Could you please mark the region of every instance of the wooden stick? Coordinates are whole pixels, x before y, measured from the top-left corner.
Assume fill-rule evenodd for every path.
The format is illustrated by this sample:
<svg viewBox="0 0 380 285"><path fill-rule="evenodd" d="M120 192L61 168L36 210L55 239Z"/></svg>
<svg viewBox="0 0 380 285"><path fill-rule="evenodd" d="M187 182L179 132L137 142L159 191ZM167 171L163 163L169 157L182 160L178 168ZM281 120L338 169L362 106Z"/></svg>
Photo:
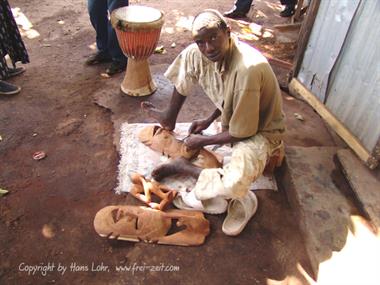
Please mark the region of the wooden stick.
<svg viewBox="0 0 380 285"><path fill-rule="evenodd" d="M281 67L287 69L291 70L293 68L293 64L273 57L270 55L266 53L262 52L265 57L267 58L268 62Z"/></svg>
<svg viewBox="0 0 380 285"><path fill-rule="evenodd" d="M306 87L295 78L293 78L289 85L289 90L291 94L295 95L299 95L305 99L317 112L332 128L353 150L368 166L369 168L373 169L377 166L377 162L365 148L359 140L332 114L325 105L318 100Z"/></svg>
<svg viewBox="0 0 380 285"><path fill-rule="evenodd" d="M299 29L301 27L301 23L291 23L287 24L284 24L274 25L273 28L276 29L284 31L291 30Z"/></svg>

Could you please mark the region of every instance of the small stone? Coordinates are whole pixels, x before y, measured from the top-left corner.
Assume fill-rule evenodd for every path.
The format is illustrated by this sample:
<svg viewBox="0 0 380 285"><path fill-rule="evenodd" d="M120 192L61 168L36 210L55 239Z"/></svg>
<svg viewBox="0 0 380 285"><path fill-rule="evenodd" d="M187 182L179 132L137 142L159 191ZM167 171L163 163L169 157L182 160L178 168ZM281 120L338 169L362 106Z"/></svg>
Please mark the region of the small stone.
<svg viewBox="0 0 380 285"><path fill-rule="evenodd" d="M295 118L301 121L305 121L304 120L303 116L297 113L294 113Z"/></svg>

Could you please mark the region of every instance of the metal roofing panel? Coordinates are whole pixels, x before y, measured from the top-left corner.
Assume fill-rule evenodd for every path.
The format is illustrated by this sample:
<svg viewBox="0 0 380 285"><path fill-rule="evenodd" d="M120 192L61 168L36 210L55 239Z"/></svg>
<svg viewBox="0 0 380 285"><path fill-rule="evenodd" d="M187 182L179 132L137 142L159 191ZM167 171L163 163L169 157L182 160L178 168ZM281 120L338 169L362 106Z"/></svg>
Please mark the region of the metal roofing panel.
<svg viewBox="0 0 380 285"><path fill-rule="evenodd" d="M297 78L324 103L329 76L338 56L345 39L349 27L360 0L324 0L321 1L317 16L310 36L301 67Z"/></svg>
<svg viewBox="0 0 380 285"><path fill-rule="evenodd" d="M327 96L326 105L345 126L361 141L368 151L372 152L379 140L380 134L380 1L369 0L361 2L340 55L339 59L332 73L331 80Z"/></svg>

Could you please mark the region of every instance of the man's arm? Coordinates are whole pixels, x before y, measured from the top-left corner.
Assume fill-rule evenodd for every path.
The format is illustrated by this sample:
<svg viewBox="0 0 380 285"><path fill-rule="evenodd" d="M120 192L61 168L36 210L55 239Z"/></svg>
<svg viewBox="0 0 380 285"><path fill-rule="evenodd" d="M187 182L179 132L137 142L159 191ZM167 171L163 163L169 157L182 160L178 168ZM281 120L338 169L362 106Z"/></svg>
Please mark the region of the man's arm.
<svg viewBox="0 0 380 285"><path fill-rule="evenodd" d="M210 116L208 119L210 122L210 124L214 121L221 115L221 111L217 108Z"/></svg>
<svg viewBox="0 0 380 285"><path fill-rule="evenodd" d="M193 121L189 129L189 134L198 134L205 129L207 129L213 121L214 121L221 115L221 111L218 109L216 109L209 117L205 119L197 120Z"/></svg>
<svg viewBox="0 0 380 285"><path fill-rule="evenodd" d="M162 110L155 107L155 105L148 101L142 101L141 106L142 110L150 117L158 121L163 128L171 131L175 128L177 117L182 107L182 106L186 99L186 97L179 93L174 86L171 99L169 105L166 109Z"/></svg>
<svg viewBox="0 0 380 285"><path fill-rule="evenodd" d="M233 143L246 139L247 138L239 138L231 136L229 132L228 131L224 131L220 133L215 135L210 136L196 135L192 135L188 138L185 141L185 145L190 149L195 149L203 147L209 145L218 145Z"/></svg>

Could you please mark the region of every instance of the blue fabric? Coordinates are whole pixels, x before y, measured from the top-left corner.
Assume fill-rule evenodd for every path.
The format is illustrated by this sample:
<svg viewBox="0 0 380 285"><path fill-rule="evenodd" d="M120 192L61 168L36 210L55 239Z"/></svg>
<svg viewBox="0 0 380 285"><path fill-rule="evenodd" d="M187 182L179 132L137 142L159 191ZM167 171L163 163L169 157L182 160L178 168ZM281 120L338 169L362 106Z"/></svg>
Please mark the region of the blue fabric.
<svg viewBox="0 0 380 285"><path fill-rule="evenodd" d="M280 1L282 5L291 6L295 7L296 3L297 5L297 0L280 0Z"/></svg>
<svg viewBox="0 0 380 285"><path fill-rule="evenodd" d="M234 11L241 13L246 14L249 12L251 5L253 1L254 0L236 0L234 6L235 4Z"/></svg>
<svg viewBox="0 0 380 285"><path fill-rule="evenodd" d="M236 0L234 4L234 9L232 10L243 14L247 14L249 11L252 4L253 0ZM289 5L294 7L297 3L297 0L280 0L281 4L284 5Z"/></svg>
<svg viewBox="0 0 380 285"><path fill-rule="evenodd" d="M117 39L116 33L112 27L111 23L108 19L108 11L111 13L114 9L125 6L128 6L129 2L128 0L88 0L88 9L91 23L94 28L96 32L96 42L98 50L104 52L108 53L113 59L121 61L126 60L125 56L119 46Z"/></svg>

